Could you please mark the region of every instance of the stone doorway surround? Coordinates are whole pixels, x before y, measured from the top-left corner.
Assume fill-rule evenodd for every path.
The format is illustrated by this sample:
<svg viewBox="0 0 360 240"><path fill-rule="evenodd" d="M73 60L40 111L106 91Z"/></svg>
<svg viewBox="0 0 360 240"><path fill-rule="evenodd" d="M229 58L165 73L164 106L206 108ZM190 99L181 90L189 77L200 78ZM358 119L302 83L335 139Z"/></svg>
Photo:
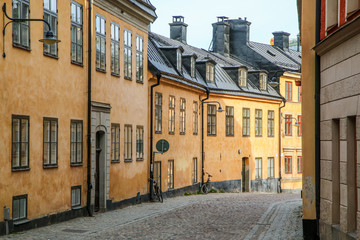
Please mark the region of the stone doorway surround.
<svg viewBox="0 0 360 240"><path fill-rule="evenodd" d="M95 179L96 169L96 134L99 132L103 132L102 149L103 152L101 160L99 170L99 195L99 205L100 211L106 209L106 202L109 198L110 166L110 150L111 144L110 140L111 134L111 129L110 112L111 108L110 104L106 103L95 102L91 102L92 107L91 118L91 182L92 186L91 193L91 201L92 209L94 209L95 201L95 193L96 183Z"/></svg>

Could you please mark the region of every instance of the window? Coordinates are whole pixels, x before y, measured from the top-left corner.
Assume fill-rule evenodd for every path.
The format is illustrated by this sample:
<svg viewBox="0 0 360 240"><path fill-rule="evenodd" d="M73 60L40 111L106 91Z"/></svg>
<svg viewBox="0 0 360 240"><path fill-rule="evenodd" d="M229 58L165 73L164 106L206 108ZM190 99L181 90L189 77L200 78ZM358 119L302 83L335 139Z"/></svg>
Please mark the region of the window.
<svg viewBox="0 0 360 240"><path fill-rule="evenodd" d="M174 160L169 160L168 163L168 189L173 189L174 187Z"/></svg>
<svg viewBox="0 0 360 240"><path fill-rule="evenodd" d="M120 125L118 124L111 124L111 161L114 162L119 162L120 160Z"/></svg>
<svg viewBox="0 0 360 240"><path fill-rule="evenodd" d="M96 69L100 71L106 71L106 21L104 17L98 14L96 14Z"/></svg>
<svg viewBox="0 0 360 240"><path fill-rule="evenodd" d="M73 165L82 164L82 149L83 145L82 141L83 137L83 126L82 121L71 120L71 125L71 164Z"/></svg>
<svg viewBox="0 0 360 240"><path fill-rule="evenodd" d="M290 82L286 81L285 84L285 99L288 101L292 101L292 82Z"/></svg>
<svg viewBox="0 0 360 240"><path fill-rule="evenodd" d="M351 16L354 13L359 9L359 0L347 0L346 3L347 17Z"/></svg>
<svg viewBox="0 0 360 240"><path fill-rule="evenodd" d="M191 57L191 77L194 78L196 77L196 73L195 62L195 57Z"/></svg>
<svg viewBox="0 0 360 240"><path fill-rule="evenodd" d="M326 13L325 14L326 18L325 20L326 26L326 30L328 31L332 29L333 27L337 26L338 20L338 1L330 0L326 0L326 5L325 3L326 9Z"/></svg>
<svg viewBox="0 0 360 240"><path fill-rule="evenodd" d="M207 115L208 113L207 120L207 132L208 136L215 136L216 134L216 105L208 105L207 108Z"/></svg>
<svg viewBox="0 0 360 240"><path fill-rule="evenodd" d="M162 131L162 94L157 92L155 94L155 133L161 133Z"/></svg>
<svg viewBox="0 0 360 240"><path fill-rule="evenodd" d="M268 178L274 178L274 159L273 157L269 157L268 160Z"/></svg>
<svg viewBox="0 0 360 240"><path fill-rule="evenodd" d="M124 32L124 70L125 78L130 79L132 78L132 32L129 30L125 29Z"/></svg>
<svg viewBox="0 0 360 240"><path fill-rule="evenodd" d="M160 161L156 161L155 163L154 161L154 170L153 174L154 180L160 188L161 190L161 163Z"/></svg>
<svg viewBox="0 0 360 240"><path fill-rule="evenodd" d="M262 179L262 158L255 158L255 179Z"/></svg>
<svg viewBox="0 0 360 240"><path fill-rule="evenodd" d="M302 136L302 117L300 114L298 117L298 121L297 134L299 137Z"/></svg>
<svg viewBox="0 0 360 240"><path fill-rule="evenodd" d="M143 39L142 37L137 35L136 40L136 81L142 83L143 81Z"/></svg>
<svg viewBox="0 0 360 240"><path fill-rule="evenodd" d="M292 136L292 115L285 115L285 136Z"/></svg>
<svg viewBox="0 0 360 240"><path fill-rule="evenodd" d="M260 75L259 86L261 90L267 90L266 85L267 87L267 75L264 73L260 73Z"/></svg>
<svg viewBox="0 0 360 240"><path fill-rule="evenodd" d="M274 111L270 110L268 112L268 137L274 137L274 126L275 120L274 122L275 115Z"/></svg>
<svg viewBox="0 0 360 240"><path fill-rule="evenodd" d="M111 22L111 66L111 73L116 76L119 76L120 74L120 44L119 29L119 25L113 22Z"/></svg>
<svg viewBox="0 0 360 240"><path fill-rule="evenodd" d="M196 135L198 134L198 102L194 101L193 104L193 134Z"/></svg>
<svg viewBox="0 0 360 240"><path fill-rule="evenodd" d="M213 83L214 83L214 77L215 73L214 72L214 65L211 63L207 63L206 66L206 81Z"/></svg>
<svg viewBox="0 0 360 240"><path fill-rule="evenodd" d="M136 131L136 159L138 160L142 160L144 159L143 154L144 156L144 148L143 150L144 142L143 144L144 138L144 133L143 126L137 126Z"/></svg>
<svg viewBox="0 0 360 240"><path fill-rule="evenodd" d="M250 136L250 109L248 108L243 108L243 136Z"/></svg>
<svg viewBox="0 0 360 240"><path fill-rule="evenodd" d="M81 186L73 186L75 187L71 187L71 207L76 207L81 206Z"/></svg>
<svg viewBox="0 0 360 240"><path fill-rule="evenodd" d="M181 50L179 49L177 49L176 53L177 57L176 55L177 59L177 69L181 74L182 68L182 61Z"/></svg>
<svg viewBox="0 0 360 240"><path fill-rule="evenodd" d="M13 22L13 43L15 46L19 46L28 49L30 48L30 26L29 22L25 21L23 22ZM29 0L13 0L13 6L12 17L15 18L29 19L30 17L30 5Z"/></svg>
<svg viewBox="0 0 360 240"><path fill-rule="evenodd" d="M83 62L83 28L82 24L83 20L82 11L82 5L79 4L73 1L71 3L71 61L75 63L82 64Z"/></svg>
<svg viewBox="0 0 360 240"><path fill-rule="evenodd" d="M302 173L302 156L298 156L297 159L297 171L298 173Z"/></svg>
<svg viewBox="0 0 360 240"><path fill-rule="evenodd" d="M193 167L192 176L192 180L193 184L197 183L197 158L193 158Z"/></svg>
<svg viewBox="0 0 360 240"><path fill-rule="evenodd" d="M292 157L290 156L285 156L285 173L288 174L292 173Z"/></svg>
<svg viewBox="0 0 360 240"><path fill-rule="evenodd" d="M180 134L185 134L186 122L186 100L182 98L180 100Z"/></svg>
<svg viewBox="0 0 360 240"><path fill-rule="evenodd" d="M15 196L13 197L12 208L12 217L13 221L22 220L27 218L27 202L28 196L26 195L22 195L20 196Z"/></svg>
<svg viewBox="0 0 360 240"><path fill-rule="evenodd" d="M300 85L298 88L298 102L301 102L302 100L302 88Z"/></svg>
<svg viewBox="0 0 360 240"><path fill-rule="evenodd" d="M234 136L234 107L230 106L226 106L226 136Z"/></svg>
<svg viewBox="0 0 360 240"><path fill-rule="evenodd" d="M242 68L239 68L238 73L238 80L239 86L244 87L248 86L247 85L247 70Z"/></svg>
<svg viewBox="0 0 360 240"><path fill-rule="evenodd" d="M124 161L132 161L132 126L130 125L125 125L124 134Z"/></svg>
<svg viewBox="0 0 360 240"><path fill-rule="evenodd" d="M57 143L58 141L58 119L44 118L43 127L43 162L44 166L57 166L57 165L58 151L57 153L58 147Z"/></svg>
<svg viewBox="0 0 360 240"><path fill-rule="evenodd" d="M12 169L17 169L28 168L29 166L29 117L27 116L17 116L13 115L12 118Z"/></svg>
<svg viewBox="0 0 360 240"><path fill-rule="evenodd" d="M262 110L256 109L255 112L255 136L260 137L262 136Z"/></svg>
<svg viewBox="0 0 360 240"><path fill-rule="evenodd" d="M57 4L57 0L44 0L44 6L43 4L44 14L44 20L45 20L49 23L54 34L56 37L58 34L58 27L57 29L58 23ZM48 45L45 43L43 44L44 48L44 54L56 57L58 56L58 43L52 44L53 45ZM46 34L49 30L48 25L44 23L43 25L44 37L45 39Z"/></svg>
<svg viewBox="0 0 360 240"><path fill-rule="evenodd" d="M169 96L169 132L170 134L174 134L175 128L175 97L173 96Z"/></svg>

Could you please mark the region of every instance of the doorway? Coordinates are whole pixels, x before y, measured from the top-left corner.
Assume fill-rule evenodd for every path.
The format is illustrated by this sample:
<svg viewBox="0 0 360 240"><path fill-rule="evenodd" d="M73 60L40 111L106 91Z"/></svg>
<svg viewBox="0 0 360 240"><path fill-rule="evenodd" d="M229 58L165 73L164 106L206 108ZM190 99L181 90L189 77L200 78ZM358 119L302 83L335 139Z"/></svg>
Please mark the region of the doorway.
<svg viewBox="0 0 360 240"><path fill-rule="evenodd" d="M104 207L102 203L104 200L104 179L105 155L105 133L102 131L98 131L96 134L96 153L95 176L95 204L94 209L97 213L100 209Z"/></svg>
<svg viewBox="0 0 360 240"><path fill-rule="evenodd" d="M242 160L242 192L249 192L249 180L250 176L249 165L249 158L245 158L245 156Z"/></svg>

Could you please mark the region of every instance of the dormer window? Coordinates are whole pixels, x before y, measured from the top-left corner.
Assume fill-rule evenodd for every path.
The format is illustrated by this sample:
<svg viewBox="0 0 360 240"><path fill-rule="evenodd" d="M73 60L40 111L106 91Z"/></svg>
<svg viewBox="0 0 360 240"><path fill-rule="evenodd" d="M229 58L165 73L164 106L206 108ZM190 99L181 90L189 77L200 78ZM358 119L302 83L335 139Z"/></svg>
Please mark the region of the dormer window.
<svg viewBox="0 0 360 240"><path fill-rule="evenodd" d="M182 69L182 61L181 50L179 49L177 49L177 69L180 73Z"/></svg>
<svg viewBox="0 0 360 240"><path fill-rule="evenodd" d="M206 81L214 83L214 78L215 72L214 74L215 67L214 69L214 64L210 63L207 63L206 66Z"/></svg>
<svg viewBox="0 0 360 240"><path fill-rule="evenodd" d="M263 73L260 73L260 75L259 86L261 90L266 90L267 82L267 74Z"/></svg>
<svg viewBox="0 0 360 240"><path fill-rule="evenodd" d="M195 58L193 57L191 57L191 77L194 78L195 78Z"/></svg>
<svg viewBox="0 0 360 240"><path fill-rule="evenodd" d="M246 87L247 83L247 70L243 68L239 68L238 77L238 82L239 86L244 87Z"/></svg>

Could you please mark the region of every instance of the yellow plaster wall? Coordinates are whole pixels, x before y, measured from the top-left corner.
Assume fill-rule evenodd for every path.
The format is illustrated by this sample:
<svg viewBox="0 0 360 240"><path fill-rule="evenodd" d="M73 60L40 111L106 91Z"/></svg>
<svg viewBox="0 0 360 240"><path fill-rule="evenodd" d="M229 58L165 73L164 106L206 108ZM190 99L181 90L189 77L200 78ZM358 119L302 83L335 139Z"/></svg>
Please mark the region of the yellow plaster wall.
<svg viewBox="0 0 360 240"><path fill-rule="evenodd" d="M96 71L94 66L92 74L93 80L92 100L97 102L108 103L111 105L111 123L120 124L120 163L111 163L110 168L110 198L115 202L136 196L137 192L141 194L146 194L148 190L147 178L148 166L148 148L147 144L148 134L148 117L149 113L148 102L148 97L147 60L147 56L148 34L139 29L98 7L94 5L93 14L93 22L95 23L95 17L97 13L106 18L106 73ZM120 77L111 75L110 46L111 39L110 28L111 21L118 24L120 28ZM132 32L132 80L124 79L124 29L126 28ZM136 82L136 35L143 37L143 83ZM132 124L132 162L124 162L124 124ZM143 126L144 132L144 161L136 161L136 126ZM96 51L94 51L92 56L95 65ZM94 39L93 44L93 49L96 49L96 43ZM93 31L95 32L95 24Z"/></svg>
<svg viewBox="0 0 360 240"><path fill-rule="evenodd" d="M280 91L281 95L285 97L285 82L292 82L292 101L287 101L284 108L281 109L282 116L281 121L281 136L282 140L281 144L282 160L282 189L301 189L302 185L302 173L298 173L297 168L297 157L302 155L302 137L298 135L298 127L294 126L297 120L299 115L303 116L302 115L301 102L298 97L299 91L299 87L295 85L295 81L300 79L301 76L298 74L294 74L285 72L283 76L280 77ZM296 119L292 119L292 136L285 136L285 119L284 119L287 114L293 115L291 116ZM292 173L285 173L285 156L292 156ZM302 126L304 125L302 122Z"/></svg>
<svg viewBox="0 0 360 240"><path fill-rule="evenodd" d="M18 48L12 46L12 25L8 26L6 30L5 43L6 58L0 57L0 70L1 74L0 81L1 88L0 101L0 136L1 141L0 170L0 206L10 207L10 216L12 216L12 198L17 195L28 194L28 219L34 218L57 212L71 209L71 186L82 185L81 204L86 205L86 168L87 90L87 67L85 63L83 67L71 64L70 57L70 3L66 1L58 1L59 39L63 40L59 45L58 59L48 57L43 55L43 45L38 40L43 38L43 24L38 22L32 22L30 29L31 51ZM31 170L13 172L11 166L12 114L30 116L29 166ZM52 117L58 119L58 167L51 169L43 169L43 117ZM78 167L70 167L70 122L72 120L83 120L83 165ZM43 13L42 1L30 1L31 18L43 18ZM87 0L79 1L84 6L84 20L87 15ZM11 17L12 1L7 0L7 11ZM86 56L87 41L84 41L84 63L88 62ZM3 211L0 211L0 221L3 221ZM0 40L0 48L2 49L4 41ZM84 37L87 31L84 23ZM0 21L3 22L3 15L1 14Z"/></svg>

